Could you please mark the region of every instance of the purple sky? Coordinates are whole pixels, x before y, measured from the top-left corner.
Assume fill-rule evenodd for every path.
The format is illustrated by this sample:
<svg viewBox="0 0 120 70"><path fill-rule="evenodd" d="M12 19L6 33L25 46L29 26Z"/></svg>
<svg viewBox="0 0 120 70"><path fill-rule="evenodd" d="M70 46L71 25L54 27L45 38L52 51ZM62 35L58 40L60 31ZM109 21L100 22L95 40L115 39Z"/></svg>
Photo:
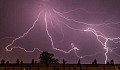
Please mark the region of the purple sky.
<svg viewBox="0 0 120 70"><path fill-rule="evenodd" d="M15 37L15 38L20 36L30 28L36 19L40 11L44 10L51 13L54 18L57 18L73 28L78 28L82 30L86 29L89 27L91 27L98 31L102 32L104 34L108 37L112 38L113 37L120 37L120 13L119 15L120 9L120 0L69 0L21 0L0 0L0 59L5 58L3 59L8 60L11 62L15 62L17 58L24 61L25 62L31 62L31 59L35 58L35 60L39 61L39 54L42 53L36 50L36 51L32 53L27 53L23 50L19 49L13 49L13 51L9 52L6 51L5 48L7 45L11 43L14 38L5 38L8 37ZM96 59L98 60L98 63L104 63L105 57L104 52L105 54L104 46L103 46L98 42L96 37L93 33L89 32L85 32L75 31L70 29L66 26L61 23L58 23L54 22L52 26L49 20L48 20L48 26L49 32L53 39L55 47L63 50L67 51L71 49L71 47L70 43L74 43L75 46L79 48L79 51L77 51L78 55L81 56L94 54L98 52L100 52L100 53L94 56L86 57L82 59L81 60L82 63L92 63L93 60ZM51 45L50 39L47 34L45 28L44 15L45 11L40 17L35 26L34 29L31 30L27 36L16 41L13 45L8 48L9 49L15 46L20 46L26 49L27 50L32 50L35 48L39 48L40 50L47 51L53 53L57 57L64 58L67 62L68 63L77 63L78 58L73 51L67 54L59 51L54 50ZM78 10L65 14L64 15L64 16L83 22L90 24L101 24L105 23L106 24L111 23L108 25L94 26L90 26L76 23L74 22L68 21L62 18L56 14L52 11L51 12L52 8L62 13L65 12L78 8L82 9ZM113 53L109 52L108 54L109 60L114 59L115 63L120 63L120 57L117 56ZM120 47L120 43L116 44L110 41L106 44L111 48ZM116 52L118 54L120 53L119 48L112 51ZM64 35L64 40L63 37L62 32ZM103 42L105 41L101 39Z"/></svg>

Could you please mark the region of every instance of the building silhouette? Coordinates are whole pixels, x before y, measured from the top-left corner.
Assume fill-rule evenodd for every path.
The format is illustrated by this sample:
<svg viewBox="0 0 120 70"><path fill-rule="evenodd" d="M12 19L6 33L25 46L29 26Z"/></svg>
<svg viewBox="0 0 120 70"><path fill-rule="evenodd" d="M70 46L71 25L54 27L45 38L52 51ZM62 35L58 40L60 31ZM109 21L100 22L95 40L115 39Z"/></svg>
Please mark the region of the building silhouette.
<svg viewBox="0 0 120 70"><path fill-rule="evenodd" d="M120 70L120 64L114 64L114 60L113 59L109 61L107 61L107 64L98 64L96 59L90 64L81 64L81 62L79 58L78 63L74 64L66 64L66 62L63 58L63 62L60 64L59 64L57 59L51 57L55 56L54 55L45 51L41 54L40 53L40 58L39 56L40 62L36 63L38 62L33 59L32 59L31 63L23 63L23 61L21 61L18 59L17 58L16 63L13 63L13 64L8 61L6 61L6 64L4 59L1 60L0 69L1 70Z"/></svg>
<svg viewBox="0 0 120 70"><path fill-rule="evenodd" d="M18 64L20 65L12 64L8 64L10 65L6 64L2 65L0 63L0 70L120 70L120 64L113 65L109 64L110 65L104 64L98 64L97 66L94 64L79 64L81 65L77 64L65 64L63 67L63 64L48 64L50 65L42 64L36 64L32 65L32 63L28 63L30 64Z"/></svg>

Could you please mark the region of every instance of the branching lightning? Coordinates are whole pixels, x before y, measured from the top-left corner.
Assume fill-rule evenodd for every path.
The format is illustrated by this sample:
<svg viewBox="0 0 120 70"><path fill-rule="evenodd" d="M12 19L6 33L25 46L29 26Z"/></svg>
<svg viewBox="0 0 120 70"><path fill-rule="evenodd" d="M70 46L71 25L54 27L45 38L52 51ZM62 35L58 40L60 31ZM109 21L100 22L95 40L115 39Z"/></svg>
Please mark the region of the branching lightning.
<svg viewBox="0 0 120 70"><path fill-rule="evenodd" d="M11 50L6 50L8 51L12 51L14 49L19 49L23 50L28 53L31 53L35 51L36 50L40 51L41 52L43 51L37 48L35 48L31 51L27 51L26 49L19 46L16 47L12 47Z"/></svg>
<svg viewBox="0 0 120 70"><path fill-rule="evenodd" d="M59 16L60 17L68 21L71 21L75 23L83 24L88 26L88 28L83 30L81 29L76 29L68 25L62 21L58 19L55 19L58 21L57 25L60 21L60 23L64 23L62 24L69 28L76 31L90 32L94 34L96 37L98 41L103 47L106 51L105 54L105 64L108 60L108 56L107 55L109 51L112 52L113 52L114 49L117 49L117 46L116 48L112 48L112 49L107 46L108 41L111 41L115 43L120 43L120 37L115 38L111 38L107 37L101 32L97 31L94 29L89 26L92 26L97 26L106 25L105 23L101 24L91 24L83 22L77 21L73 19L67 17L62 14L64 14L75 11L81 9L79 8L75 9L67 12L61 13L57 11L56 10L51 8L53 12ZM14 49L18 49L16 48L24 50L26 52L35 52L33 51L37 50L41 52L43 51L37 48L35 48L31 51L27 51L26 49L19 46L15 47L13 47L10 49L7 48L11 46L16 42L16 41L26 36L34 27L39 19L40 15L43 14L44 14L45 28L47 34L49 38L53 49L57 51L59 51L65 53L71 53L69 52L74 51L75 55L80 58L83 58L97 55L99 53L97 53L90 55L80 56L77 54L78 53L76 52L81 50L77 47L75 47L74 43L70 43L70 45L72 48L70 50L66 51L56 48L55 49L54 41L48 29L49 25L48 27L48 23L47 19L50 19L51 20L51 24L53 24L52 20L55 21L52 14L51 15L50 11L45 10L45 12L41 11L38 15L36 20L34 22L32 26L22 35L16 38L9 44L5 47L6 51L12 51ZM105 40L104 42L99 39L101 38ZM61 31L63 35L64 38L64 35L62 31L61 29ZM83 10L85 11L89 12L87 10ZM49 15L50 17L50 18L48 17Z"/></svg>
<svg viewBox="0 0 120 70"><path fill-rule="evenodd" d="M58 49L54 47L54 43L52 37L49 32L48 30L47 19L47 13L45 13L45 20L46 30L47 34L50 39L53 49L66 53L68 53L72 51L72 50L76 50L77 49L78 51L78 48L74 47L71 47L73 48L68 51L67 52L63 50Z"/></svg>
<svg viewBox="0 0 120 70"><path fill-rule="evenodd" d="M25 50L25 52L32 52L30 51L26 51L24 48L20 47L13 47L9 50L8 47L12 46L14 43L16 41L26 36L34 27L40 16L40 14L43 12L41 12L39 13L37 18L32 26L32 28L31 26L29 30L28 28L28 31L23 34L23 35L16 38L8 45L5 47L6 51L11 51L13 50L11 49L17 48ZM33 52L35 49L34 47L34 49Z"/></svg>
<svg viewBox="0 0 120 70"><path fill-rule="evenodd" d="M108 60L108 56L107 56L109 49L112 53L112 49L110 49L107 45L107 43L109 40L115 43L119 43L120 41L119 42L120 38L119 37L115 38L109 38L107 37L102 33L93 29L94 28L88 27L88 28L84 30L78 29L73 28L69 26L63 22L61 22L65 24L63 25L65 25L69 28L73 30L83 31L87 32L91 32L97 37L98 43L99 41L102 45L103 46L104 46L105 51L106 49L105 56L105 64ZM82 22L77 21L73 19L69 19L68 17L65 17L62 13L58 12L57 11L53 9L53 11L61 17L69 21L73 21L74 22L83 24L91 26L96 26L105 25L103 24L90 24ZM88 56L92 56L98 54L96 53L92 55L79 56L76 51L75 49L74 51L77 57L82 58ZM102 42L99 38L103 38L105 41L106 42ZM114 49L116 49L115 47ZM73 10L72 9L72 11L73 11ZM116 40L117 40L117 41L116 42ZM73 45L72 44L72 46L73 46Z"/></svg>

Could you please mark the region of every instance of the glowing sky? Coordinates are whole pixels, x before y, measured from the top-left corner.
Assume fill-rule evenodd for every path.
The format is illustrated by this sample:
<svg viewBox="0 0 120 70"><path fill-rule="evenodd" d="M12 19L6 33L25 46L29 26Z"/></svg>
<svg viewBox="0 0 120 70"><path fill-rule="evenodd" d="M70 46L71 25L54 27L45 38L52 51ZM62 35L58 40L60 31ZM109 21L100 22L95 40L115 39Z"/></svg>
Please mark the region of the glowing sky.
<svg viewBox="0 0 120 70"><path fill-rule="evenodd" d="M120 9L120 1L118 0L66 0L16 0L12 0L8 1L2 0L0 2L0 59L5 58L3 59L8 60L11 62L15 62L17 58L24 61L25 62L31 62L31 59L35 58L35 60L39 61L39 57L40 51L47 51L52 53L56 55L54 56L57 57L63 58L68 61L66 62L69 63L78 63L76 62L80 58L75 55L76 52L78 56L82 56L85 57L81 59L82 64L83 63L90 63L95 59L97 59L98 63L104 63L105 59L106 59L105 54L106 50L105 50L103 45L98 41L97 36L98 35L103 35L99 33L96 35L94 30L99 31L105 35L104 37L99 37L99 40L103 43L105 43L106 39L109 38L115 38L115 40L111 41L107 41L107 46L110 48L107 55L108 57L107 61L108 60L114 59L115 63L120 63L119 58L120 60L119 53L120 47L120 43L114 43L119 41L118 37L120 37L120 13L119 15ZM5 47L11 43L12 41L21 36L32 27L34 23L35 23L34 27L28 32L26 36L21 38L14 42L14 44L8 47L9 50L14 47L19 47L23 49L16 48L18 49L14 49L11 51L6 51ZM62 52L57 50L58 49L59 49L63 51L71 51L68 53ZM25 50L30 51L35 50L35 51L31 53L31 52L26 53ZM50 37L54 43L54 48L53 48ZM76 20L74 21L68 20L69 19ZM110 49L113 49L112 53ZM79 21L79 22L80 23L76 22L75 21ZM75 29L79 29L80 30L75 30ZM39 15L40 12L40 17Z"/></svg>

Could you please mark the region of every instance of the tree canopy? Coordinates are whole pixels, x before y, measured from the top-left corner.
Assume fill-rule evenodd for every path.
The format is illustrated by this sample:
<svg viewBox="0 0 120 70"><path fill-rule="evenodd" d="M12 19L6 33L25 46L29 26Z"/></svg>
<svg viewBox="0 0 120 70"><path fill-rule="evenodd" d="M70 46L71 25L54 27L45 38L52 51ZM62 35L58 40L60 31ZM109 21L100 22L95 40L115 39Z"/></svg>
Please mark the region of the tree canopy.
<svg viewBox="0 0 120 70"><path fill-rule="evenodd" d="M54 54L50 53L46 52L48 51L43 51L40 55L39 60L40 58L40 64L58 64L58 59L53 58Z"/></svg>

